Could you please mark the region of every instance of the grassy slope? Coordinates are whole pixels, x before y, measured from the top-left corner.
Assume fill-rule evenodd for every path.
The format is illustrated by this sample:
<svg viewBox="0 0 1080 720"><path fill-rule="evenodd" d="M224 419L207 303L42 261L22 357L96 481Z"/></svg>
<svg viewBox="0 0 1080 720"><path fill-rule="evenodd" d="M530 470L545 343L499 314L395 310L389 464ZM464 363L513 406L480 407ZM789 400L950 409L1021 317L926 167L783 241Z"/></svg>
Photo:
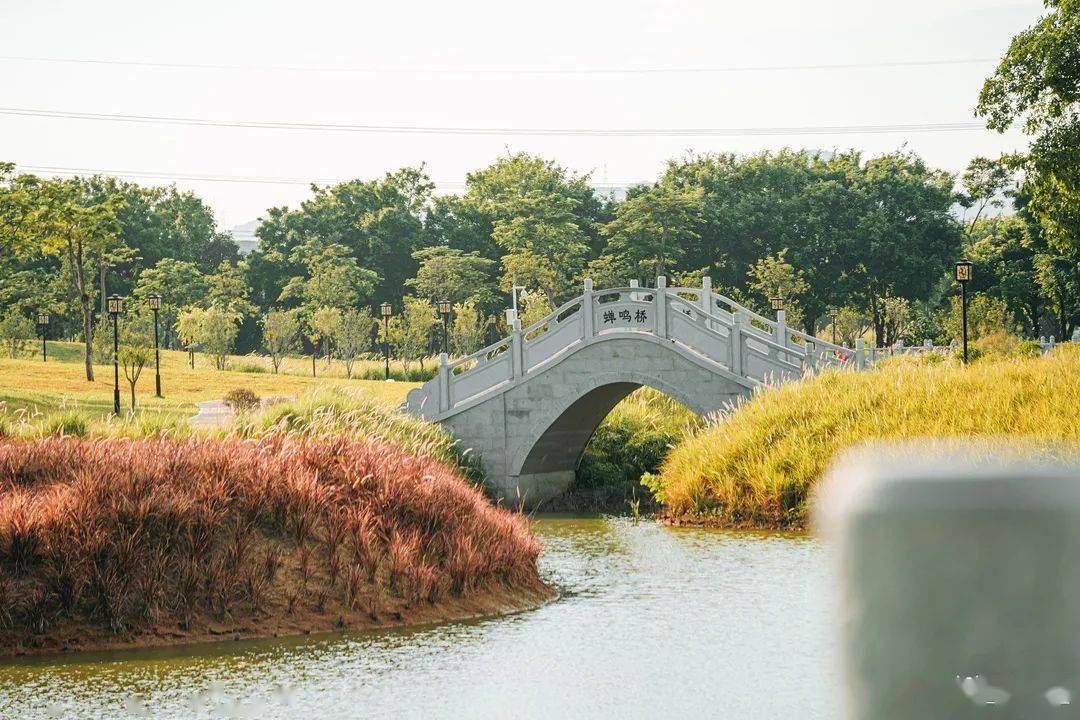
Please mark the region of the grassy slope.
<svg viewBox="0 0 1080 720"><path fill-rule="evenodd" d="M163 399L154 398L154 370L152 366L145 368L137 386L139 409L157 411L173 417L188 417L195 413L195 402L221 398L228 390L239 387L249 388L262 397L296 397L315 388L337 387L364 393L376 400L397 404L415 383L350 380L340 377L312 377L299 374L248 373L216 370L207 359L198 357L194 371L188 366L186 352L162 351L162 369ZM17 414L47 414L59 408L75 406L98 418L112 410L112 366L95 366L96 382L86 382L81 363L81 344L52 342L49 346L50 362L43 363L39 360L0 358L0 417L7 415L10 419ZM129 404L129 391L121 370L121 402L125 409ZM232 365L238 366L252 359L240 357ZM319 371L326 373L325 363L319 362ZM341 371L337 362L332 368L335 374Z"/></svg>
<svg viewBox="0 0 1080 720"><path fill-rule="evenodd" d="M309 436L287 431L255 441L205 438L0 440L0 655L25 649L63 649L120 644L164 644L242 635L289 633L464 617L532 603L550 595L536 573L540 545L524 517L487 503L478 489L437 458L412 455L380 440Z"/></svg>
<svg viewBox="0 0 1080 720"><path fill-rule="evenodd" d="M674 519L708 517L723 523L745 523L770 526L800 526L806 520L808 496L831 459L841 450L878 438L1022 436L1027 448L1050 447L1055 441L1080 439L1080 349L1065 346L1046 358L983 361L966 368L950 363L930 363L899 359L866 373L834 372L762 392L727 418L693 435L673 449L663 464L661 475L652 482L668 512Z"/></svg>

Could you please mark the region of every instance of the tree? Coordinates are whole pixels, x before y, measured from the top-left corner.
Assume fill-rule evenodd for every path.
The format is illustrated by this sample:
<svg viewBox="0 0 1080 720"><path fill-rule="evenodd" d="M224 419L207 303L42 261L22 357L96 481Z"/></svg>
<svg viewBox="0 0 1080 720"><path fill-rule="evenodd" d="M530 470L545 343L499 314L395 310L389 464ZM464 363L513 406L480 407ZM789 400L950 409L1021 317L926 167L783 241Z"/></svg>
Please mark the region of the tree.
<svg viewBox="0 0 1080 720"><path fill-rule="evenodd" d="M801 270L794 268L786 259L786 248L775 255L760 259L750 270L747 278L748 298L758 311L767 315L771 314L771 298L778 295L783 298L786 317L788 322L793 325L798 325L802 319L801 298L808 289L808 285Z"/></svg>
<svg viewBox="0 0 1080 720"><path fill-rule="evenodd" d="M217 370L225 370L228 356L234 346L238 332L240 317L237 313L218 306L212 306L206 309L191 306L180 312L177 324L177 329L183 343L192 351L196 346L212 356Z"/></svg>
<svg viewBox="0 0 1080 720"><path fill-rule="evenodd" d="M94 380L92 358L93 314L94 284L88 273L93 256L101 257L118 244L116 215L119 204L113 196L99 202L90 201L82 191L78 180L35 180L28 185L32 190L33 203L29 223L37 246L43 254L57 256L61 259L82 318L82 334L84 342L84 363L87 380Z"/></svg>
<svg viewBox="0 0 1080 720"><path fill-rule="evenodd" d="M26 317L16 308L11 307L0 321L0 341L6 349L9 357L14 358L25 353L33 343L35 336L35 327L32 321Z"/></svg>
<svg viewBox="0 0 1080 720"><path fill-rule="evenodd" d="M482 305L490 303L495 294L492 279L492 269L495 263L473 252L466 253L459 249L440 246L426 248L413 253L413 257L420 264L416 277L407 281L407 285L413 288L419 296L435 301L445 300L455 304L470 301Z"/></svg>
<svg viewBox="0 0 1080 720"><path fill-rule="evenodd" d="M264 346L271 358L274 374L278 373L284 357L296 347L301 328L297 310L272 310L263 317L262 325Z"/></svg>
<svg viewBox="0 0 1080 720"><path fill-rule="evenodd" d="M228 315L236 317L236 322L255 311L255 306L249 301L250 289L243 275L237 267L227 262L221 262L213 274L206 276L206 282L207 292L205 300L207 307L216 307Z"/></svg>
<svg viewBox="0 0 1080 720"><path fill-rule="evenodd" d="M614 219L602 228L602 234L610 239L606 252L618 257L622 266L632 269L635 277L642 280L667 274L683 256L689 242L700 237L697 227L701 220L704 191L700 187L682 188L664 184L659 184L633 193L616 209Z"/></svg>
<svg viewBox="0 0 1080 720"><path fill-rule="evenodd" d="M342 312L336 308L324 306L316 309L308 319L309 332L308 336L314 348L320 340L323 345L323 353L329 365L330 359L330 340L338 335L342 324Z"/></svg>
<svg viewBox="0 0 1080 720"><path fill-rule="evenodd" d="M340 326L336 339L337 350L340 357L345 364L347 377L351 379L354 364L358 357L370 349L374 327L376 322L374 317L368 312L361 309L352 308L342 312Z"/></svg>
<svg viewBox="0 0 1080 720"><path fill-rule="evenodd" d="M1048 302L1056 320L1056 332L1059 339L1070 338L1080 318L1080 245L1076 245L1076 249L1060 253L1045 253L1035 257L1035 276L1041 296Z"/></svg>
<svg viewBox="0 0 1080 720"><path fill-rule="evenodd" d="M974 208L975 212L972 218L965 226L965 236L970 236L987 208L1001 209L1004 205L1004 197L1012 181L1012 173L1004 159L995 160L983 157L975 157L969 163L961 178L963 190L959 202L966 208Z"/></svg>
<svg viewBox="0 0 1080 720"><path fill-rule="evenodd" d="M1029 188L1031 213L1043 224L1051 245L1059 248L1080 245L1080 91L1080 43L1075 42L1080 30L1080 4L1073 0L1044 0L1049 13L1030 27L1015 36L993 75L986 80L980 94L976 112L987 119L987 126L1002 133L1021 120L1024 132L1033 138L1029 151L1022 162Z"/></svg>
<svg viewBox="0 0 1080 720"><path fill-rule="evenodd" d="M307 277L299 276L290 279L283 290L280 299L287 302L299 299L311 314L320 307L344 308L354 306L369 297L377 280L376 274L359 266L346 247L335 243L324 245L315 243L304 245L296 249L291 257L307 267Z"/></svg>
<svg viewBox="0 0 1080 720"><path fill-rule="evenodd" d="M143 370L153 356L148 341L152 336L153 322L149 313L144 310L131 312L124 318L118 351L118 359L129 385L131 404L131 414L135 414L136 404L136 386Z"/></svg>
<svg viewBox="0 0 1080 720"><path fill-rule="evenodd" d="M1006 304L1003 300L979 294L969 297L968 306L968 330L970 339L975 340L998 333L1014 333L1016 329L1015 321ZM954 295L950 300L949 311L943 319L944 328L950 339L958 343L962 341L962 332L963 328L961 298Z"/></svg>
<svg viewBox="0 0 1080 720"><path fill-rule="evenodd" d="M1004 301L1014 317L1021 320L1029 336L1038 336L1044 301L1036 275L1035 257L1048 251L1038 236L1038 229L1021 216L981 218L970 227L963 254L974 262L977 269L968 291L997 297Z"/></svg>
<svg viewBox="0 0 1080 720"><path fill-rule="evenodd" d="M171 258L165 258L140 273L132 295L140 306L145 306L150 296L155 294L161 297L160 322L163 329L162 345L166 347L175 347L176 336L173 331L180 309L203 302L207 296L207 288L206 279L195 263Z"/></svg>
<svg viewBox="0 0 1080 720"><path fill-rule="evenodd" d="M449 338L451 352L459 356L469 355L483 347L487 329L487 323L484 315L471 300L454 305L454 316L450 326Z"/></svg>
<svg viewBox="0 0 1080 720"><path fill-rule="evenodd" d="M390 343L396 357L402 361L406 374L411 362L418 360L422 371L424 366L423 361L429 355L432 330L438 321L434 307L427 300L410 296L405 296L403 312L390 320Z"/></svg>

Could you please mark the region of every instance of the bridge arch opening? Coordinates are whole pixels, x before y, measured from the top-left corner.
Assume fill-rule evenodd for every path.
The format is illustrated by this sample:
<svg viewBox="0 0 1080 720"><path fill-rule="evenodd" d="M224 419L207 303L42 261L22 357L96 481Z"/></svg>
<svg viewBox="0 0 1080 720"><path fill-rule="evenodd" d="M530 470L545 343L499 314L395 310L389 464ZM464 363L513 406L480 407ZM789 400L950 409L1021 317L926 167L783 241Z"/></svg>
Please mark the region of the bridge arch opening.
<svg viewBox="0 0 1080 720"><path fill-rule="evenodd" d="M557 510L618 510L633 491L642 472L651 471L656 467L636 467L644 459L632 449L625 454L621 448L608 448L609 456L601 457L591 454L588 462L583 466L586 451L596 438L598 429L621 403L643 387L657 391L649 394L648 398L670 404L680 417L700 416L702 412L692 410L692 401L660 383L621 380L600 384L577 397L544 428L537 428L536 440L525 455L516 474L517 486L530 494L533 503L546 504ZM637 493L637 497L647 497L648 493L642 487ZM605 460L611 462L607 468L602 467ZM628 460L630 455L637 455L633 461Z"/></svg>

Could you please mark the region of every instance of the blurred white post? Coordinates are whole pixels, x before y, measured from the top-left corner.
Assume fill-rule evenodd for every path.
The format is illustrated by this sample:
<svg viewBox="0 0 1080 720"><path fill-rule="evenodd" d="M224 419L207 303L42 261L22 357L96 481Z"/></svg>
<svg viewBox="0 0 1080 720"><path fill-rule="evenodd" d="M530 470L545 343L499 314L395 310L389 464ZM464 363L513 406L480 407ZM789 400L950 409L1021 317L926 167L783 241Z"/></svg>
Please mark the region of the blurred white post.
<svg viewBox="0 0 1080 720"><path fill-rule="evenodd" d="M742 310L738 310L733 313L733 323L729 334L730 350L729 368L733 374L742 376L743 372L742 353L743 337L743 328L746 321L746 316Z"/></svg>
<svg viewBox="0 0 1080 720"><path fill-rule="evenodd" d="M860 370L865 368L866 364L865 341L861 338L857 338L855 341L855 352L856 368Z"/></svg>
<svg viewBox="0 0 1080 720"><path fill-rule="evenodd" d="M699 298L699 303L702 311L711 315L714 311L712 292L712 281L710 276L702 276L702 287L701 294ZM713 328L712 321L706 317L705 321L706 327Z"/></svg>
<svg viewBox="0 0 1080 720"><path fill-rule="evenodd" d="M786 346L787 331L786 330L786 311L782 309L776 311L776 325L774 337L774 341L781 346Z"/></svg>
<svg viewBox="0 0 1080 720"><path fill-rule="evenodd" d="M923 442L866 449L846 456L830 470L817 499L815 520L835 554L840 606L839 617L848 719L862 720L1065 717L1058 706L1080 694L1080 465L1022 460L1010 453L983 448L948 449Z"/></svg>

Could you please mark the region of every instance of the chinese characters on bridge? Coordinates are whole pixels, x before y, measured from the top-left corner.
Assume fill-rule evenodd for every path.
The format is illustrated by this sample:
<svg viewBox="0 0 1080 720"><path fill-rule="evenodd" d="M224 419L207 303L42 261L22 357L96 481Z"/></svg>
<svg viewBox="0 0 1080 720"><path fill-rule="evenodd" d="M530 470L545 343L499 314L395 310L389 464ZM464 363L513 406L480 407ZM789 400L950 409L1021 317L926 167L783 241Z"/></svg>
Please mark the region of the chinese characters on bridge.
<svg viewBox="0 0 1080 720"><path fill-rule="evenodd" d="M604 311L602 320L605 325L613 325L618 322L623 323L633 323L643 324L649 321L647 311L643 309L639 309L632 313L629 309L623 309L617 313L613 310Z"/></svg>

